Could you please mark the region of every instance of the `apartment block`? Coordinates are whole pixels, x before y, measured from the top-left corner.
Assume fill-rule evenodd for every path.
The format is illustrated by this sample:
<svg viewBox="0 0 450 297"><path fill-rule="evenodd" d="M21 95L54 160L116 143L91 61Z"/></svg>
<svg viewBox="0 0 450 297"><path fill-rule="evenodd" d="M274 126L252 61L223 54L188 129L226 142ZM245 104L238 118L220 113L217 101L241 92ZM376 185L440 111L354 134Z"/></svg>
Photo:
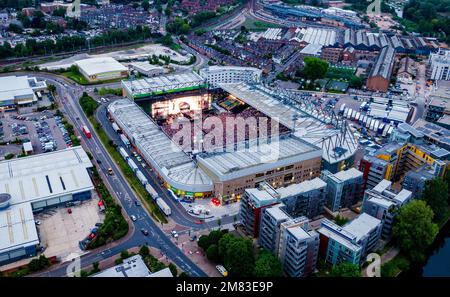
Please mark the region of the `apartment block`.
<svg viewBox="0 0 450 297"><path fill-rule="evenodd" d="M362 198L363 176L362 172L354 168L349 169L334 174L326 170L322 172L321 179L325 181L327 185L326 195L327 207L334 212L339 211L340 208L349 207L355 204Z"/></svg>
<svg viewBox="0 0 450 297"><path fill-rule="evenodd" d="M381 220L382 224L382 237L387 239L391 237L392 231L392 226L397 210L412 200L413 196L411 191L404 189L397 193L391 190L392 182L383 179L379 184L372 189L365 192L364 197L362 212Z"/></svg>

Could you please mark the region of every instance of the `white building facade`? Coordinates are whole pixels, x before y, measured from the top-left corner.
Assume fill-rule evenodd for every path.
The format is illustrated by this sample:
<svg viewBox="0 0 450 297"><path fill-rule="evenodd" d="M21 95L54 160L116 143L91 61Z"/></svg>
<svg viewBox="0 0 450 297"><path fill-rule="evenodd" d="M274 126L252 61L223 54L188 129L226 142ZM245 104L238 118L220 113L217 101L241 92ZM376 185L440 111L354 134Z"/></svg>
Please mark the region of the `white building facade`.
<svg viewBox="0 0 450 297"><path fill-rule="evenodd" d="M257 83L261 81L262 70L256 68L250 67L224 66L211 66L206 68L201 69L199 73L204 79L206 79L209 85L214 88L218 87L218 84L227 83L238 83L242 82L253 83Z"/></svg>
<svg viewBox="0 0 450 297"><path fill-rule="evenodd" d="M430 64L431 76L430 78L434 80L450 80L450 50L439 49L438 53L432 54L430 56Z"/></svg>

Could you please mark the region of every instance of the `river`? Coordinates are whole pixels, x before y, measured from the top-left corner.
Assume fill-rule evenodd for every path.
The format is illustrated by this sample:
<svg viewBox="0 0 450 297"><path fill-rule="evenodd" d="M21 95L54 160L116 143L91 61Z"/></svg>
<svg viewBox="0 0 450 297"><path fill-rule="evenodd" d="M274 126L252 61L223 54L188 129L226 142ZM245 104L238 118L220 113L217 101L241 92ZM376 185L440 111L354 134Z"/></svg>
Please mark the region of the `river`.
<svg viewBox="0 0 450 297"><path fill-rule="evenodd" d="M400 276L413 276L436 277L450 277L450 220L447 223L437 236L435 241L430 248L430 250L428 253L426 262L421 266L413 267L408 271L403 272Z"/></svg>

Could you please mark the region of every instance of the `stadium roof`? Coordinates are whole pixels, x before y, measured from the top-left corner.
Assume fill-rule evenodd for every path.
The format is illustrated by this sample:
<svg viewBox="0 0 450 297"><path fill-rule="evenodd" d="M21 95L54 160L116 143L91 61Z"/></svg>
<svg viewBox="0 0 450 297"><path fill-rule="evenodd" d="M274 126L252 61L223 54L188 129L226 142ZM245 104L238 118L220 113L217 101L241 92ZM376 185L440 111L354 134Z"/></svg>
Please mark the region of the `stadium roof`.
<svg viewBox="0 0 450 297"><path fill-rule="evenodd" d="M95 75L101 73L117 72L128 71L128 68L124 66L113 58L111 57L101 57L97 58L91 58L80 60L75 63L83 72L89 76Z"/></svg>
<svg viewBox="0 0 450 297"><path fill-rule="evenodd" d="M196 192L203 192L212 191L213 187L213 183L203 170L198 167L194 160L190 157L162 131L158 125L135 103L127 99L122 99L115 101L108 106L108 110L113 116L116 122L124 132L133 142L139 149L148 162L152 164L170 185L181 190Z"/></svg>
<svg viewBox="0 0 450 297"><path fill-rule="evenodd" d="M295 128L295 135L309 143L322 147L323 151L322 157L328 162L332 164L346 159L354 155L357 149L358 145L352 133L329 124L333 119L321 110L314 109L300 101L294 102L288 97L280 93L276 90L269 89L260 85L252 85L244 83L237 83L235 84L221 84L220 87L227 92L241 100L287 127L291 129Z"/></svg>
<svg viewBox="0 0 450 297"><path fill-rule="evenodd" d="M22 203L24 204L14 205L5 210L0 211L0 255L11 250L15 250L25 246L35 245L39 244L39 240L36 228L33 214L31 206L29 203Z"/></svg>
<svg viewBox="0 0 450 297"><path fill-rule="evenodd" d="M205 87L206 83L204 78L194 72L189 72L189 73L166 75L157 76L157 77L146 78L135 80L123 80L122 85L123 87L131 97L136 98L178 91Z"/></svg>
<svg viewBox="0 0 450 297"><path fill-rule="evenodd" d="M237 151L221 152L222 148L212 152L199 154L197 158L199 163L213 173L220 181L231 180L288 165L321 156L321 149L293 136L280 136L279 140L273 140L268 144L266 140L255 139L248 141L248 148L243 148Z"/></svg>
<svg viewBox="0 0 450 297"><path fill-rule="evenodd" d="M83 148L78 146L44 154L30 156L18 159L13 159L0 162L0 193L8 193L12 196L11 205L27 202L35 202L48 199L54 197L59 197L65 194L81 192L93 189L93 185L89 175L86 169L93 166Z"/></svg>

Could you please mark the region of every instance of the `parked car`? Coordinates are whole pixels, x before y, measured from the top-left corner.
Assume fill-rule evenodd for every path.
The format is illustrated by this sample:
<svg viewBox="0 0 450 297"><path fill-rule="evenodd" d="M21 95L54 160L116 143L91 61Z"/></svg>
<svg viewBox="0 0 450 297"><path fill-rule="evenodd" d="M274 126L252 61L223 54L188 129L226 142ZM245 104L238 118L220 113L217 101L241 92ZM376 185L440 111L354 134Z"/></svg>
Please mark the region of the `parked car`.
<svg viewBox="0 0 450 297"><path fill-rule="evenodd" d="M130 217L132 221L136 221L137 219L135 215L131 215Z"/></svg>
<svg viewBox="0 0 450 297"><path fill-rule="evenodd" d="M178 238L178 234L177 231L173 230L172 229L171 233L174 238Z"/></svg>
<svg viewBox="0 0 450 297"><path fill-rule="evenodd" d="M148 230L147 230L143 228L142 227L141 232L144 234L142 235L148 236L149 234Z"/></svg>

